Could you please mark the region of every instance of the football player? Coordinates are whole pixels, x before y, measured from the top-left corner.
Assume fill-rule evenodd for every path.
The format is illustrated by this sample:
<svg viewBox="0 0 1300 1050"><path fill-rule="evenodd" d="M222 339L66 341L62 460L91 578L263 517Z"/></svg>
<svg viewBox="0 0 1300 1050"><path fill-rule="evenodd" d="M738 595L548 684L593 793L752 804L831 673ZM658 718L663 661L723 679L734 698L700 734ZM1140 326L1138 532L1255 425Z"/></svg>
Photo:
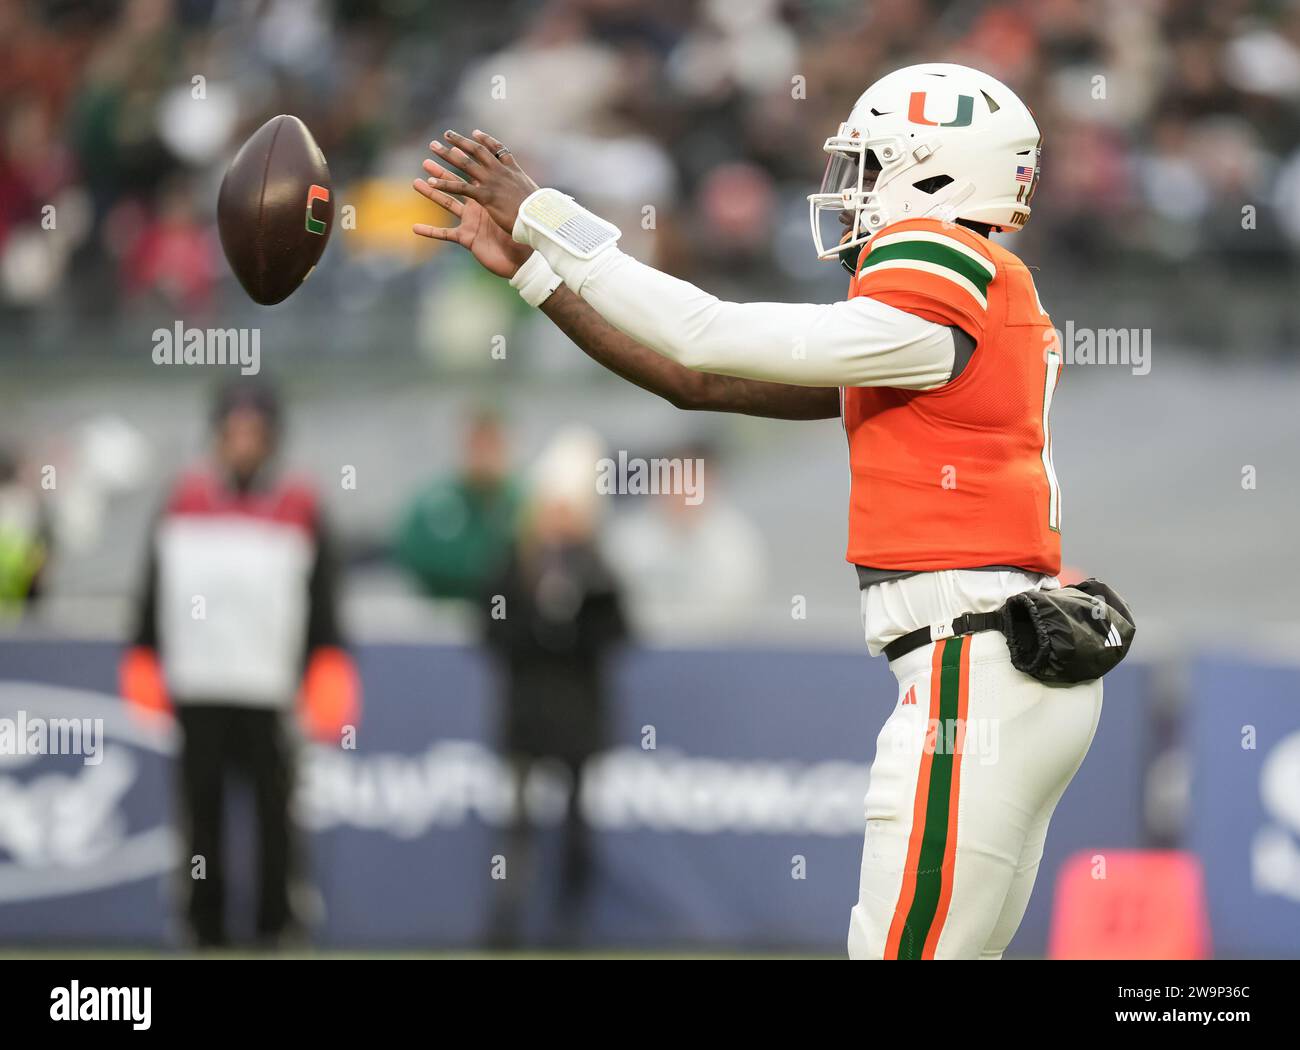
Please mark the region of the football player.
<svg viewBox="0 0 1300 1050"><path fill-rule="evenodd" d="M848 953L859 958L1000 958L1019 925L1032 890L1052 812L1090 747L1101 710L1101 680L1051 687L1013 668L1006 640L996 629L962 634L953 619L998 610L1014 593L1059 587L1061 499L1053 464L1049 414L1062 363L1059 344L1026 265L988 235L1018 230L1028 220L1038 175L1041 134L1032 113L1006 85L975 69L928 63L896 71L869 87L825 147L829 159L820 191L809 197L813 239L820 258L845 261L851 273L846 300L831 305L726 302L621 253L617 229L556 190L536 187L504 144L482 132L435 141L417 190L461 219L458 228L414 227L421 236L460 244L543 312L594 360L679 407L788 419L842 418L850 448L849 560L857 569L867 645L874 656L884 652L899 683L898 700L880 735L870 777L859 898L849 921Z"/></svg>

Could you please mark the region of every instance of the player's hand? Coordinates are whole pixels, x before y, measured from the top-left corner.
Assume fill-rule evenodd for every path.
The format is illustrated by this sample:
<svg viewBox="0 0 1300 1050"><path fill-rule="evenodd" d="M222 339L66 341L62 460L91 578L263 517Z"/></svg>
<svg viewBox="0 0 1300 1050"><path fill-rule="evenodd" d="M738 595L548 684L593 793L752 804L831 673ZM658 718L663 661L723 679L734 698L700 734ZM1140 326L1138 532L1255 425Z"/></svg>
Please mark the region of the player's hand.
<svg viewBox="0 0 1300 1050"><path fill-rule="evenodd" d="M470 251L474 258L489 272L507 279L511 278L532 253L533 249L517 242L490 218L479 203L471 199L462 200L434 187L434 183L451 179L459 180L450 172L430 160L423 165L431 174L431 178L414 180L414 189L458 218L460 225L453 227L440 227L423 224L413 225L413 232L420 236L458 244Z"/></svg>
<svg viewBox="0 0 1300 1050"><path fill-rule="evenodd" d="M523 200L539 187L520 167L512 154L500 141L477 129L470 138L448 130L444 136L445 141L432 141L429 148L438 156L438 162L426 160L423 166L431 176L427 181L432 188L464 197L479 204L492 220L509 235ZM448 167L458 168L463 174L462 179L446 171Z"/></svg>

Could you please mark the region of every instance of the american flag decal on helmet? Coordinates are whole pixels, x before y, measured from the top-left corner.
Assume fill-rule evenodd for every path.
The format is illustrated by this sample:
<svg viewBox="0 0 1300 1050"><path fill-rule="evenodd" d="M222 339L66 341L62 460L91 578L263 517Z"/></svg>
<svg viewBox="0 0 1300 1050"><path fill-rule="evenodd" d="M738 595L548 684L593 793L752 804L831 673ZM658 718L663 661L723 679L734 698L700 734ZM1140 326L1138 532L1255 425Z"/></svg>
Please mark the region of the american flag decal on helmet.
<svg viewBox="0 0 1300 1050"><path fill-rule="evenodd" d="M1032 181L1034 171L1033 167L1017 166L1016 173L1016 180L1020 182L1028 183Z"/></svg>

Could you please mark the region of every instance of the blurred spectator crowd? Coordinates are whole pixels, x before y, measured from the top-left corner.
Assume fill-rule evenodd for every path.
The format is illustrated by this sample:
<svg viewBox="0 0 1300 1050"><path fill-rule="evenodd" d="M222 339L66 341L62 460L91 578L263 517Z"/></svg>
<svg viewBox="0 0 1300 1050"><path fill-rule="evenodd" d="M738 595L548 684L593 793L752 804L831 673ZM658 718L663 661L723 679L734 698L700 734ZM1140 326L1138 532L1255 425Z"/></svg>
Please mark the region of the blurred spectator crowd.
<svg viewBox="0 0 1300 1050"><path fill-rule="evenodd" d="M509 144L539 182L559 185L619 222L632 249L723 294L752 298L840 288L835 268L817 264L807 240L804 198L821 174L821 146L866 84L893 67L938 59L976 65L1007 81L1032 104L1045 131L1043 191L1017 249L1037 263L1091 273L1098 267L1276 269L1300 247L1300 8L1294 0L957 0L481 0L468 6L438 0L0 0L0 313L10 349L60 315L85 326L146 309L194 318L244 305L221 260L212 211L220 178L238 142L274 113L294 112L309 124L329 159L340 203L354 205L356 227L339 229L313 294L344 313L402 301L415 332L454 294L459 305L497 302L470 268L409 236L409 223L429 214L408 188L431 137L446 126L485 127ZM470 318L415 346L444 358L478 330Z"/></svg>

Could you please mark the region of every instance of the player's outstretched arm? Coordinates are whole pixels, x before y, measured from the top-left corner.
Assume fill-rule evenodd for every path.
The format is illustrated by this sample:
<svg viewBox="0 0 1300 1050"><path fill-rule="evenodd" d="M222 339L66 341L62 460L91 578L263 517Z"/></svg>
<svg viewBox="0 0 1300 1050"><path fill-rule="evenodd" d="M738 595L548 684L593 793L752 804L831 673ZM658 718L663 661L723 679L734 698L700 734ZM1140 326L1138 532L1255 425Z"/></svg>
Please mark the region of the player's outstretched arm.
<svg viewBox="0 0 1300 1050"><path fill-rule="evenodd" d="M512 282L528 302L538 305L561 280L613 326L639 344L695 371L753 380L809 387L886 386L925 391L943 385L955 374L956 348L950 328L864 296L829 305L727 302L626 256L617 248L618 230L554 189L538 189L501 142L478 130L469 138L450 131L429 146L442 162L425 161L429 188L459 195L477 203L492 221L516 240L538 250ZM464 172L464 179L447 170L450 165Z"/></svg>
<svg viewBox="0 0 1300 1050"><path fill-rule="evenodd" d="M697 372L683 366L638 343L604 320L590 305L561 285L541 304L541 310L593 360L622 377L682 409L717 411L793 420L832 418L839 416L838 389L794 386ZM459 200L421 179L414 182L417 191L461 220L457 227L414 226L417 235L462 245L491 273L511 279L534 250L511 239L474 200ZM452 174L430 160L424 165L433 178L450 178Z"/></svg>
<svg viewBox="0 0 1300 1050"><path fill-rule="evenodd" d="M603 319L594 308L562 284L543 303L540 310L592 359L613 372L683 409L729 412L761 417L794 420L809 420L839 417L839 388L807 387L738 378L690 370L636 342Z"/></svg>

